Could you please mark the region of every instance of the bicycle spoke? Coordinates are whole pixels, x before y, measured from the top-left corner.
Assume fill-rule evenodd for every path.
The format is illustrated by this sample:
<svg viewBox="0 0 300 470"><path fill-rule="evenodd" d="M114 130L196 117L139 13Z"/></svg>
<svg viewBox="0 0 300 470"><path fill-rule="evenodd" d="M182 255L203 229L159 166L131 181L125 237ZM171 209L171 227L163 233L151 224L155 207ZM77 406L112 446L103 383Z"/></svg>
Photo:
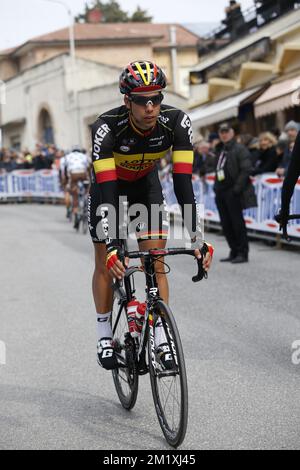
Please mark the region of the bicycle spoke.
<svg viewBox="0 0 300 470"><path fill-rule="evenodd" d="M172 429L174 429L175 413L175 407L180 410L180 404L178 400L177 393L177 382L176 378L172 378L171 383L167 385L166 383L160 381L160 385L161 385L160 389L163 396L163 400L162 406L164 413L168 412L169 415L169 412L172 418ZM171 405L169 398L173 399ZM178 427L177 425L176 428Z"/></svg>

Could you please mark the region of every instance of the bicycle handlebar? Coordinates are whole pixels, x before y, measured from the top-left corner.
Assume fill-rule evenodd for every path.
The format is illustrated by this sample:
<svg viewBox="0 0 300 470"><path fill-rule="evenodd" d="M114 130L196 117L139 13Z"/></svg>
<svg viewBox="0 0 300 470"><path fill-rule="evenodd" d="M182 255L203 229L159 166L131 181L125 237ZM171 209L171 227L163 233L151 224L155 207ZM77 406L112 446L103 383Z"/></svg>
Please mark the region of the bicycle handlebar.
<svg viewBox="0 0 300 470"><path fill-rule="evenodd" d="M142 258L141 257L147 258L164 256L185 255L195 256L194 250L190 249L180 248L170 248L166 249L154 249L147 251L138 251L126 252L124 255L130 259ZM205 280L208 276L207 271L203 267L202 261L208 250L203 247L201 250L202 258L197 260L198 271L196 275L192 277L192 282L198 282L205 278Z"/></svg>
<svg viewBox="0 0 300 470"><path fill-rule="evenodd" d="M287 224L289 220L293 220L300 219L300 214L294 214L290 215L284 220L282 220L282 216L281 213L280 213L275 216L276 223L277 222L280 226L280 231L282 228L283 234L282 232L282 237L289 242L291 241L287 231Z"/></svg>

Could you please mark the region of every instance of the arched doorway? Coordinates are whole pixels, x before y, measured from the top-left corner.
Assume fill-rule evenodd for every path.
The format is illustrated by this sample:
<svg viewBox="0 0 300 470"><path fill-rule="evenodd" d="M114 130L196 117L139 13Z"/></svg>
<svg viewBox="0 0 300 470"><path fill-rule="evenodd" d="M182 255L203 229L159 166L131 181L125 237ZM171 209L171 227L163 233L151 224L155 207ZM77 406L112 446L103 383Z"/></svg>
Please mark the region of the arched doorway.
<svg viewBox="0 0 300 470"><path fill-rule="evenodd" d="M39 118L38 126L39 130L39 139L41 143L48 144L54 144L54 133L53 129L52 120L49 111L44 108L40 111Z"/></svg>

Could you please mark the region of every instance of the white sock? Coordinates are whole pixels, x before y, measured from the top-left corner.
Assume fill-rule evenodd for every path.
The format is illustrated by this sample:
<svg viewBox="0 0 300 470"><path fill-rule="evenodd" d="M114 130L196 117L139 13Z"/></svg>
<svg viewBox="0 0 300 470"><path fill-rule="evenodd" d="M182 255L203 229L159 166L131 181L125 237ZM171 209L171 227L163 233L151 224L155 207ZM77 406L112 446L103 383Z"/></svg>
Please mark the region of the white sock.
<svg viewBox="0 0 300 470"><path fill-rule="evenodd" d="M155 346L158 347L162 344L165 343L167 343L167 340L163 325L161 320L159 318L157 322L156 321L155 332Z"/></svg>
<svg viewBox="0 0 300 470"><path fill-rule="evenodd" d="M111 318L111 313L113 312L108 312L104 314L98 314L97 312L97 337L98 339L105 338L112 338L112 329L110 320Z"/></svg>

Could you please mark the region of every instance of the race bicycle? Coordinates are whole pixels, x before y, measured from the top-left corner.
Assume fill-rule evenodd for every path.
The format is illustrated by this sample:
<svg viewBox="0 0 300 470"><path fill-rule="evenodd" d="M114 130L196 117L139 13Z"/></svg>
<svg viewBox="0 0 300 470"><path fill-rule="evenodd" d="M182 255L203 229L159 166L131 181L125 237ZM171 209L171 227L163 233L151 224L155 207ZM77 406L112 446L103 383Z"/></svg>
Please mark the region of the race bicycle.
<svg viewBox="0 0 300 470"><path fill-rule="evenodd" d="M285 220L283 220L281 212L275 216L276 223L277 222L280 226L280 231L282 228L282 238L289 242L291 241L290 237L289 237L287 229L288 221L292 220L296 220L299 219L300 221L300 214L289 215Z"/></svg>
<svg viewBox="0 0 300 470"><path fill-rule="evenodd" d="M77 222L76 226L76 230L79 231L80 227L80 223L82 226L82 230L83 234L86 234L88 229L88 190L90 183L88 180L81 181L81 180L77 182L78 202Z"/></svg>
<svg viewBox="0 0 300 470"><path fill-rule="evenodd" d="M115 387L122 406L128 410L132 409L137 401L139 376L149 372L154 403L159 423L166 439L169 444L176 448L183 442L186 433L188 417L188 393L186 371L183 350L177 326L170 307L161 299L155 274L154 263L160 262L169 268L162 259L167 256L182 255L189 255L194 256L194 250L182 248L172 248L168 249L155 249L147 251L124 251L124 255L130 259L142 258L143 266L135 266L127 268L123 281L113 280L113 301L112 324L114 348L118 359L119 367L112 371ZM146 280L146 307L141 334L139 338L133 337L129 331L127 312L127 304L134 299L134 295L136 291L134 277L138 273L143 273ZM172 368L167 370L160 361L155 348L155 327L158 321L162 323L172 357ZM197 259L198 267L198 274L191 279L196 282L208 276L202 265L202 260ZM201 253L204 258L208 250L207 246L204 242Z"/></svg>

